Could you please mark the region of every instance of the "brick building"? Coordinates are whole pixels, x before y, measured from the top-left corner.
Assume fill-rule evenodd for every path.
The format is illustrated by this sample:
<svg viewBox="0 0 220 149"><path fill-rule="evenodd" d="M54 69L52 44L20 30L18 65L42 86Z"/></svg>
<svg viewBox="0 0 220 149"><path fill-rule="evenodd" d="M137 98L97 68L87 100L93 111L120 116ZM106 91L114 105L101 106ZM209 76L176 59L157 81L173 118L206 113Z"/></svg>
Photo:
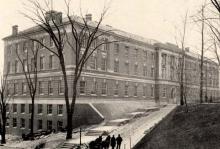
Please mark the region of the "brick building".
<svg viewBox="0 0 220 149"><path fill-rule="evenodd" d="M91 56L82 73L78 86L78 95L74 120L74 125L77 126L85 124L99 123L105 119L110 119L119 115L128 109L131 111L141 107L154 105L156 103L179 103L179 97L178 64L181 50L177 46L169 44L164 44L122 31L117 30L117 32L111 33L98 40L116 40L123 39L123 42L115 43L104 45L100 48ZM12 34L4 39L5 46L4 55L4 72L8 71L9 94L14 96L9 105L10 116L8 123L8 132L19 134L29 132L30 112L30 99L27 84L21 66L16 55L16 51L23 55L32 48L40 48L39 53L38 67L39 71L38 75L39 79L35 104L35 131L50 129L52 128L58 130L66 126L65 105L63 94L64 90L62 75L57 57L45 49L32 42L21 38L21 35L30 34L40 39L51 48L55 48L51 41L50 37L36 27L31 28L18 33L18 26L13 26L12 30ZM194 102L199 100L199 79L198 75L199 69L199 61L198 57L186 51L186 68L189 70L190 78L188 85L190 89L189 96L190 102ZM206 81L204 90L207 92L207 97L218 97L219 83L219 74L217 64L207 59L205 64L206 76ZM64 51L68 79L72 80L74 66L73 53L67 46ZM114 108L115 111L119 110L117 115L107 113L103 107L112 107L115 102L122 108ZM23 62L27 65L31 64L31 59L26 61L25 56ZM102 26L101 29L110 29L113 27L107 26ZM62 14L58 13L61 18ZM91 14L88 18L91 19ZM64 23L67 20L63 19Z"/></svg>

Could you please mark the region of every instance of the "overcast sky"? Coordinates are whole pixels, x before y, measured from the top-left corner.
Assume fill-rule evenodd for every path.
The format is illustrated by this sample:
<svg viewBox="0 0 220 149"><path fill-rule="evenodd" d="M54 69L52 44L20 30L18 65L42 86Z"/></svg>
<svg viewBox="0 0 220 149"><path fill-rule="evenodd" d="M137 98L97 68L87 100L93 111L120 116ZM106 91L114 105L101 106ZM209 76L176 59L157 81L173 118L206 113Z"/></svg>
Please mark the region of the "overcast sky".
<svg viewBox="0 0 220 149"><path fill-rule="evenodd" d="M163 42L170 42L175 43L175 37L177 34L176 28L182 29L181 23L186 12L188 9L189 15L195 14L197 10L202 6L203 0L112 0L110 4L110 10L106 18L104 23L125 31L133 33L148 38L157 40ZM20 12L24 12L24 7L23 3L28 2L25 0L1 0L0 5L0 37L1 39L11 34L11 26L15 24L19 26L19 30L22 30L28 27L33 26L32 22L24 17ZM81 0L81 4L83 12L88 12L93 14L93 20L97 19L106 1L102 0ZM187 45L193 49L198 42L199 38L198 34L195 30L195 25L190 24L188 27L187 38ZM58 10L65 11L65 6L63 0L53 0L53 9ZM79 14L80 0L72 0L73 4L71 6L72 10L75 14ZM3 50L4 48L2 40L0 43L1 59L3 59ZM43 0L39 0L37 1L43 2Z"/></svg>

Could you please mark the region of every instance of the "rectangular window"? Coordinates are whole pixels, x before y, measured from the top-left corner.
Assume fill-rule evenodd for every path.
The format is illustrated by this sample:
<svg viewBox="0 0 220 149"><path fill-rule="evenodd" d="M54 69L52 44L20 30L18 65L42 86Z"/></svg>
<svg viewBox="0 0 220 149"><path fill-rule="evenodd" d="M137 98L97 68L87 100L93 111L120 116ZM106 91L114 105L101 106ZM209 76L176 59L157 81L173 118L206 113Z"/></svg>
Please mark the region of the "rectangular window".
<svg viewBox="0 0 220 149"><path fill-rule="evenodd" d="M9 111L10 113L9 104L6 104L6 110L7 114Z"/></svg>
<svg viewBox="0 0 220 149"><path fill-rule="evenodd" d="M119 72L119 62L120 61L116 60L114 62L114 72Z"/></svg>
<svg viewBox="0 0 220 149"><path fill-rule="evenodd" d="M91 94L95 95L97 92L98 85L97 81L94 80L94 82L92 84Z"/></svg>
<svg viewBox="0 0 220 149"><path fill-rule="evenodd" d="M143 66L143 76L147 76L147 67L145 66Z"/></svg>
<svg viewBox="0 0 220 149"><path fill-rule="evenodd" d="M165 68L166 66L166 59L167 55L166 54L162 54L162 68Z"/></svg>
<svg viewBox="0 0 220 149"><path fill-rule="evenodd" d="M43 105L42 104L38 104L38 114L42 114L43 112Z"/></svg>
<svg viewBox="0 0 220 149"><path fill-rule="evenodd" d="M7 69L8 73L11 73L11 63L9 61L7 64Z"/></svg>
<svg viewBox="0 0 220 149"><path fill-rule="evenodd" d="M25 120L26 119L22 118L20 120L20 126L21 128L25 128Z"/></svg>
<svg viewBox="0 0 220 149"><path fill-rule="evenodd" d="M125 57L127 57L128 59L129 55L129 47L127 46L125 46Z"/></svg>
<svg viewBox="0 0 220 149"><path fill-rule="evenodd" d="M119 55L119 44L117 43L114 44L115 55Z"/></svg>
<svg viewBox="0 0 220 149"><path fill-rule="evenodd" d="M148 58L148 52L146 51L144 51L144 60L145 62Z"/></svg>
<svg viewBox="0 0 220 149"><path fill-rule="evenodd" d="M28 42L24 42L23 48L23 52L27 53L28 47Z"/></svg>
<svg viewBox="0 0 220 149"><path fill-rule="evenodd" d="M152 85L151 88L151 97L154 97L154 85Z"/></svg>
<svg viewBox="0 0 220 149"><path fill-rule="evenodd" d="M166 88L164 87L162 91L162 97L166 97Z"/></svg>
<svg viewBox="0 0 220 149"><path fill-rule="evenodd" d="M17 119L15 118L13 118L13 127L17 127Z"/></svg>
<svg viewBox="0 0 220 149"><path fill-rule="evenodd" d="M92 69L96 69L97 61L97 57L95 56L91 56L90 61L90 68Z"/></svg>
<svg viewBox="0 0 220 149"><path fill-rule="evenodd" d="M134 66L134 74L137 75L138 73L138 65L136 63Z"/></svg>
<svg viewBox="0 0 220 149"><path fill-rule="evenodd" d="M62 115L63 113L63 105L57 105L57 113L58 115Z"/></svg>
<svg viewBox="0 0 220 149"><path fill-rule="evenodd" d="M23 82L22 85L22 94L24 94L24 96L27 92L27 84Z"/></svg>
<svg viewBox="0 0 220 149"><path fill-rule="evenodd" d="M126 62L125 65L125 73L128 74L129 74L129 63Z"/></svg>
<svg viewBox="0 0 220 149"><path fill-rule="evenodd" d="M25 113L25 104L21 104L21 113Z"/></svg>
<svg viewBox="0 0 220 149"><path fill-rule="evenodd" d="M34 71L35 69L35 59L33 58L31 58L31 71Z"/></svg>
<svg viewBox="0 0 220 149"><path fill-rule="evenodd" d="M28 68L27 59L24 59L23 62L23 67L24 67L23 69L26 73L28 70Z"/></svg>
<svg viewBox="0 0 220 149"><path fill-rule="evenodd" d="M45 38L42 37L42 38L39 39L40 43L38 43L39 49L41 49L44 48L43 45L45 45ZM41 43L41 44L40 44Z"/></svg>
<svg viewBox="0 0 220 149"><path fill-rule="evenodd" d="M48 104L47 107L47 114L52 114L52 104Z"/></svg>
<svg viewBox="0 0 220 149"><path fill-rule="evenodd" d="M40 59L40 70L41 70L45 69L44 64L45 63L44 60L45 59L44 56L41 56Z"/></svg>
<svg viewBox="0 0 220 149"><path fill-rule="evenodd" d="M15 45L15 50L16 54L19 54L19 44L17 42Z"/></svg>
<svg viewBox="0 0 220 149"><path fill-rule="evenodd" d="M49 94L53 94L53 90L52 81L48 81L48 92Z"/></svg>
<svg viewBox="0 0 220 149"><path fill-rule="evenodd" d="M63 122L61 121L57 121L57 128L58 130L62 130L63 128Z"/></svg>
<svg viewBox="0 0 220 149"><path fill-rule="evenodd" d="M114 92L114 96L115 94L117 96L119 93L119 85L117 81L115 84Z"/></svg>
<svg viewBox="0 0 220 149"><path fill-rule="evenodd" d="M32 113L32 104L29 104L29 113Z"/></svg>
<svg viewBox="0 0 220 149"><path fill-rule="evenodd" d="M18 64L19 64L18 60L15 60L15 73L18 73L19 71Z"/></svg>
<svg viewBox="0 0 220 149"><path fill-rule="evenodd" d="M80 94L85 94L86 82L84 81L80 81Z"/></svg>
<svg viewBox="0 0 220 149"><path fill-rule="evenodd" d="M106 82L102 82L101 89L101 93L102 95L106 95L107 93L107 83Z"/></svg>
<svg viewBox="0 0 220 149"><path fill-rule="evenodd" d="M151 77L154 77L154 67L152 65L151 70Z"/></svg>
<svg viewBox="0 0 220 149"><path fill-rule="evenodd" d="M143 86L143 97L146 97L146 93L147 89L146 91L146 86Z"/></svg>
<svg viewBox="0 0 220 149"><path fill-rule="evenodd" d="M134 54L136 61L138 58L138 49L135 49L135 56Z"/></svg>
<svg viewBox="0 0 220 149"><path fill-rule="evenodd" d="M166 69L164 68L162 68L162 78L165 79L166 77Z"/></svg>
<svg viewBox="0 0 220 149"><path fill-rule="evenodd" d="M12 104L13 109L13 113L16 113L17 111L17 104Z"/></svg>
<svg viewBox="0 0 220 149"><path fill-rule="evenodd" d="M124 95L127 96L128 96L128 85L126 83L125 88L125 89L124 92L125 90Z"/></svg>
<svg viewBox="0 0 220 149"><path fill-rule="evenodd" d="M38 130L41 130L42 128L42 120L38 120Z"/></svg>
<svg viewBox="0 0 220 149"><path fill-rule="evenodd" d="M54 55L50 55L49 58L49 69L53 69L54 67L54 63L53 65L54 61Z"/></svg>
<svg viewBox="0 0 220 149"><path fill-rule="evenodd" d="M18 93L18 86L19 88L18 83L14 83L14 95L17 95Z"/></svg>
<svg viewBox="0 0 220 149"><path fill-rule="evenodd" d="M43 82L41 81L39 81L39 94L43 94Z"/></svg>
<svg viewBox="0 0 220 149"><path fill-rule="evenodd" d="M50 47L54 47L54 43L51 37L50 39Z"/></svg>
<svg viewBox="0 0 220 149"><path fill-rule="evenodd" d="M63 80L59 80L58 85L58 90L59 94L63 94L64 92L64 84Z"/></svg>
<svg viewBox="0 0 220 149"><path fill-rule="evenodd" d="M134 96L137 97L137 86L135 84L134 89Z"/></svg>
<svg viewBox="0 0 220 149"><path fill-rule="evenodd" d="M106 63L106 58L102 57L101 62L101 70L106 71L107 61Z"/></svg>
<svg viewBox="0 0 220 149"><path fill-rule="evenodd" d="M47 130L52 130L52 121L51 120L47 120Z"/></svg>

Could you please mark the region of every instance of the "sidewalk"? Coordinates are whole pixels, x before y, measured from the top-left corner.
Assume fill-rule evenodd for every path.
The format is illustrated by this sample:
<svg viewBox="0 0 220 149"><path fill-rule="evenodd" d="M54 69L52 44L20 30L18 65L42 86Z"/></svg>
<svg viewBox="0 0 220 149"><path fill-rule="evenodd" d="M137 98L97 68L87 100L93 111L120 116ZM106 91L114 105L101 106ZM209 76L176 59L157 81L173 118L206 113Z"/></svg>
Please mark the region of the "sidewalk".
<svg viewBox="0 0 220 149"><path fill-rule="evenodd" d="M115 135L116 138L118 134L121 134L123 140L121 148L124 149L129 149L134 147L145 135L144 131L149 130L153 127L158 123L172 111L176 106L177 105L167 105L166 107L162 108L158 111L153 112L147 116L143 117L140 118L117 129L111 133L111 137L113 135Z"/></svg>

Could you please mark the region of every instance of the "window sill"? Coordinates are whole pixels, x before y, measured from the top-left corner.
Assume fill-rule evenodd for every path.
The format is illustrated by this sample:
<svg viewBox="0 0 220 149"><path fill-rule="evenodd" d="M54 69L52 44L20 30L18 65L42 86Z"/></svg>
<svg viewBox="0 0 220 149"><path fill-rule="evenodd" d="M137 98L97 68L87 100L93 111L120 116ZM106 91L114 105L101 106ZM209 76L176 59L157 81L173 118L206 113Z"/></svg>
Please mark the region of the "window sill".
<svg viewBox="0 0 220 149"><path fill-rule="evenodd" d="M58 114L58 116L63 116L63 114Z"/></svg>
<svg viewBox="0 0 220 149"><path fill-rule="evenodd" d="M51 116L52 116L52 113L50 113L46 115Z"/></svg>
<svg viewBox="0 0 220 149"><path fill-rule="evenodd" d="M97 96L97 94L91 94L91 96Z"/></svg>

